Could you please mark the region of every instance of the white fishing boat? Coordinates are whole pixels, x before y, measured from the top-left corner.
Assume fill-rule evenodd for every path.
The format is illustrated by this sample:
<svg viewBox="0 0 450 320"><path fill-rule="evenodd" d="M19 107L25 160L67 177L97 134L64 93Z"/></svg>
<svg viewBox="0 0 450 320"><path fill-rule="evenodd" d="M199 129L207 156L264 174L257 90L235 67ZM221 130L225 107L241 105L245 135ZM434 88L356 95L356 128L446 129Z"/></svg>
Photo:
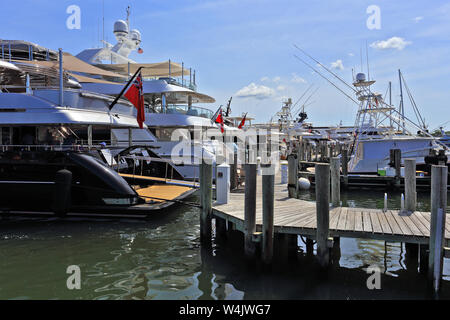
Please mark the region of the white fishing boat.
<svg viewBox="0 0 450 320"><path fill-rule="evenodd" d="M426 164L425 159L434 150L445 149L445 146L427 132L425 128L415 123L406 117L404 113L397 110L391 105L385 102L382 96L372 91L371 86L375 84L375 80L366 80L365 74L358 73L354 85L357 98L360 103L355 123L354 140L351 149L352 155L349 164L349 173L376 173L380 169L388 168L390 164L390 150L395 149L400 149L402 158L415 159L418 167L422 167Z"/></svg>
<svg viewBox="0 0 450 320"><path fill-rule="evenodd" d="M296 45L295 47L302 53L341 82L348 89L352 90L352 94L347 93L325 76L309 63L297 56L296 58L331 84L348 98L358 105L358 109L353 132L350 152L351 158L348 167L348 172L357 174L366 173L378 173L378 169L386 169L391 166L390 150L400 149L402 159L408 158L416 160L417 167L429 170L429 165L444 159L446 152L449 156L448 147L430 134L409 89L406 84L403 76L399 69L400 91L401 101L398 111L390 101L386 103L381 94L374 92L371 88L377 81L366 77L365 73L358 73L353 80L353 85L349 84L331 70ZM406 89L418 122L413 121L406 116L403 95L403 84ZM356 95L356 99L351 96ZM392 95L389 89L390 96Z"/></svg>

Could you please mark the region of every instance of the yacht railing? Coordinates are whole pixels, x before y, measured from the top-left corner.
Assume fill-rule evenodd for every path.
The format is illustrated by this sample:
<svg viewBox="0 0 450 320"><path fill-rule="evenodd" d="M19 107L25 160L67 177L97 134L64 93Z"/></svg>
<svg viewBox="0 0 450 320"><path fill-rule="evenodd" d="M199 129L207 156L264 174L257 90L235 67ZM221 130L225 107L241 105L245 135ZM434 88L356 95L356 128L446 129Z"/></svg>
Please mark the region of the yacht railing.
<svg viewBox="0 0 450 320"><path fill-rule="evenodd" d="M160 77L158 80L163 80L167 82L169 84L180 86L191 90L193 91L197 91L197 85L191 81L179 78Z"/></svg>

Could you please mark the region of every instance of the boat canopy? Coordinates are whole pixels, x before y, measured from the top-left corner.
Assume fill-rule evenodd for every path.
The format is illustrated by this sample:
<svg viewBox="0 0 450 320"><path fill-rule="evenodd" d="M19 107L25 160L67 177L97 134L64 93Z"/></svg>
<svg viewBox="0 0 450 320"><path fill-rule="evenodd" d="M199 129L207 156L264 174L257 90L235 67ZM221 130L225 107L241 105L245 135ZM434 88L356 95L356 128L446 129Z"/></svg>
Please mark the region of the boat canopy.
<svg viewBox="0 0 450 320"><path fill-rule="evenodd" d="M128 78L126 76L109 71L93 66L79 59L68 53L64 53L63 60L63 69L67 71L77 72L87 74L117 78ZM18 62L32 64L45 67L49 67L57 69L59 68L59 61L40 61L36 60L30 61L17 61L19 60L13 62Z"/></svg>
<svg viewBox="0 0 450 320"><path fill-rule="evenodd" d="M123 84L119 83L117 83L101 79L93 78L76 74L72 73L68 73L71 74L69 75L75 78L78 82L83 83L99 83L106 84L119 85L123 86Z"/></svg>
<svg viewBox="0 0 450 320"><path fill-rule="evenodd" d="M143 82L144 95L147 97L150 95L157 95L166 94L169 103L188 103L188 97L191 96L193 103L216 103L215 99L205 94L202 94L184 87L170 84L163 80L147 80ZM118 95L123 88L124 83L98 83L87 78L88 82L81 81L84 89L87 90L97 92L101 92L108 95Z"/></svg>
<svg viewBox="0 0 450 320"><path fill-rule="evenodd" d="M171 76L178 77L183 75L188 76L190 75L190 70L182 67L183 66L178 63L166 61L165 62L155 63L147 63L143 64L141 63L119 64L97 64L98 67L107 70L128 76L130 74L134 74L142 66L142 77L164 77Z"/></svg>

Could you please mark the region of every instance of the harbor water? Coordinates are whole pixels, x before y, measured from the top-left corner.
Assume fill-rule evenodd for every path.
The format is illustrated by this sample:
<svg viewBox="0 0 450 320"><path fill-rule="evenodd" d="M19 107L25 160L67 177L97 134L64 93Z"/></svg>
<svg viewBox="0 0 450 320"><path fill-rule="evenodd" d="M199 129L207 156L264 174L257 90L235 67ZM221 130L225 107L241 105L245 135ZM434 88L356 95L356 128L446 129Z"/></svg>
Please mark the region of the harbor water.
<svg viewBox="0 0 450 320"><path fill-rule="evenodd" d="M25 219L13 218L0 221L0 299L208 299L226 300L255 299L415 299L430 298L426 275L418 273L417 266L407 261L404 245L379 241L352 239L341 239L341 252L325 274L316 268L314 257L306 257L303 242L299 238L299 250L297 262L288 265L275 264L271 270L246 263L239 249L214 243L212 250L202 249L199 240L199 208L178 205L146 221L107 219ZM342 192L343 204L352 207L382 208L384 192L362 191ZM79 266L81 273L81 290L69 290L66 283L69 276L66 272L68 267L74 265ZM367 283L369 266L377 266L381 272L380 290L368 290ZM450 298L450 263L445 259L441 299ZM418 210L429 211L429 194L418 193ZM400 194L389 193L389 208L400 208ZM309 191L301 193L300 198L313 201L315 193ZM197 201L197 195L190 200Z"/></svg>

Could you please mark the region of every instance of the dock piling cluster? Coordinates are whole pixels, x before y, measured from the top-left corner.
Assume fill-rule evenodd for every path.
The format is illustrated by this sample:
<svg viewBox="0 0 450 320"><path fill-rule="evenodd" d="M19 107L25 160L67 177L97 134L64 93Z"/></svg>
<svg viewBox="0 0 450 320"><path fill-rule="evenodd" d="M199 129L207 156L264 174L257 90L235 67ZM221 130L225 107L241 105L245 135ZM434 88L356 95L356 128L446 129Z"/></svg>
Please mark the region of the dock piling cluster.
<svg viewBox="0 0 450 320"><path fill-rule="evenodd" d="M317 245L316 259L322 268L326 268L340 250L340 237L365 238L404 243L410 266L415 265L422 273L427 271L434 291L439 291L444 256L446 247L450 245L450 234L446 234L445 227L447 200L447 182L448 168L444 166L432 166L431 213L416 211L416 164L414 159L405 159L405 210L388 210L386 194L383 210L341 207L340 194L341 184L340 173L346 161L333 156L328 163L319 163L315 164L316 198L315 204L296 199L298 194L298 159L304 157L296 153L288 156L288 188L275 185L275 172L268 171L265 165L261 166L262 177L258 178L258 164L245 164L245 194L233 193L229 204L212 206L212 165L202 164L201 177L202 210L200 219L202 244L211 240L211 216L216 217L216 238L227 238L223 235L228 232L242 232L245 258L253 260L260 256L265 265L273 264L274 257L289 256L291 252L298 252L297 237L301 236L305 242L307 255L314 255L314 240ZM398 152L393 152L394 158L397 159ZM339 150L345 153L346 148ZM282 192L287 192L283 197Z"/></svg>

